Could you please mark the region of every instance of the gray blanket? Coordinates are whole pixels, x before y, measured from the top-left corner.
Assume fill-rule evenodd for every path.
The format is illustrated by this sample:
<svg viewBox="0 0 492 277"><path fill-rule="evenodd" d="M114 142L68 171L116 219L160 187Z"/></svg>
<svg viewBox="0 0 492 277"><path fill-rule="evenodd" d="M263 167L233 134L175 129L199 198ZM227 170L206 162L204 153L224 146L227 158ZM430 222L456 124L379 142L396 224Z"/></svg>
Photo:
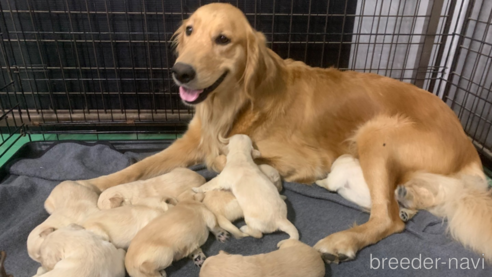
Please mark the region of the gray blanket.
<svg viewBox="0 0 492 277"><path fill-rule="evenodd" d="M26 249L26 240L29 233L33 228L47 218L48 214L43 210L43 203L53 187L63 180L87 179L114 172L149 154L119 153L107 145L95 144L61 143L56 145L39 158L20 160L10 168L10 175L0 186L0 250L5 250L8 255L6 266L7 271L16 277L31 276L35 274L38 264L28 257ZM446 223L427 212L422 211L408 223L404 232L393 235L376 244L361 250L358 254L356 260L326 267L326 276L492 276L492 267L484 263L480 256L466 249L446 235ZM316 186L308 186L292 183L284 183L285 188L283 193L288 197L289 219L298 227L302 242L313 245L320 239L328 235L351 227L355 222L359 224L368 221L368 215L338 195ZM206 255L211 256L217 254L219 250L246 255L251 255L273 251L278 241L288 237L285 233L266 234L262 239L245 238L241 240L231 239L225 243L219 243L211 236L203 248ZM200 270L190 261L185 259L174 263L166 270L169 276L198 276ZM193 168L209 179L216 175L200 167Z"/></svg>

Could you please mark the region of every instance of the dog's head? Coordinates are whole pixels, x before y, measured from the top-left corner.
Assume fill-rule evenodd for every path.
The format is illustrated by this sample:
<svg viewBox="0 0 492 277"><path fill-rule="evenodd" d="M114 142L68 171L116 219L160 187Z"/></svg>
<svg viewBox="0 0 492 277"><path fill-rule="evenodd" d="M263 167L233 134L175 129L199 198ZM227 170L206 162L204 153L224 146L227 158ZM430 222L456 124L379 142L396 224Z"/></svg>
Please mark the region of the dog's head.
<svg viewBox="0 0 492 277"><path fill-rule="evenodd" d="M267 68L270 62L264 58L268 52L263 34L255 31L250 25L244 14L240 10L229 4L215 3L199 7L179 28L175 34L174 40L178 57L172 69L174 82L180 87L180 96L186 104L198 104L208 99L210 95L219 94L228 97L234 97L238 89L250 97L255 88L259 86L263 79L269 74Z"/></svg>

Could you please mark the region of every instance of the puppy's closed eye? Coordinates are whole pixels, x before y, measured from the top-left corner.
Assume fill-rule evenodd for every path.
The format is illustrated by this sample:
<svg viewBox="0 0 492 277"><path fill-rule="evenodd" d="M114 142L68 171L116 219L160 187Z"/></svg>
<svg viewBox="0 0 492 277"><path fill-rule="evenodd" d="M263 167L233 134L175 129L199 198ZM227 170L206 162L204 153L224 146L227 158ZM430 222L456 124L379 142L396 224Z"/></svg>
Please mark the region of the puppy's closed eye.
<svg viewBox="0 0 492 277"><path fill-rule="evenodd" d="M43 238L44 238L48 235L56 230L55 228L51 227L49 228L48 228L43 231L38 235Z"/></svg>

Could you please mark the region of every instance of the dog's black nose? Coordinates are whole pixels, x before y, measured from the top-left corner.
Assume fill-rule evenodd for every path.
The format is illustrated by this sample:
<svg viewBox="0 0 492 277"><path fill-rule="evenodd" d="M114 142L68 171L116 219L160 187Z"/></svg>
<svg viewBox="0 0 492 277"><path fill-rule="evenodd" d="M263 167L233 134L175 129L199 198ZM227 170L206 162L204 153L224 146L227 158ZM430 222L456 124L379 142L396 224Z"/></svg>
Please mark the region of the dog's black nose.
<svg viewBox="0 0 492 277"><path fill-rule="evenodd" d="M196 73L192 66L191 66L187 64L177 62L173 67L172 70L173 76L180 82L184 84L185 84L191 81L195 78Z"/></svg>

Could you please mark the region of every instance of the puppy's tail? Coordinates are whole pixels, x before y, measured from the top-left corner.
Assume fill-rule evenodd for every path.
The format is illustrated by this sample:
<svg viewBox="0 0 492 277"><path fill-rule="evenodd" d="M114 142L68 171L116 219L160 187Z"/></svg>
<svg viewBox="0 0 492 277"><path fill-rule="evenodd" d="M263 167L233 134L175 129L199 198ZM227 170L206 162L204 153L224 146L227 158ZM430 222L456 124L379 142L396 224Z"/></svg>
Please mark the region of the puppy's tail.
<svg viewBox="0 0 492 277"><path fill-rule="evenodd" d="M225 217L222 215L216 215L217 221L220 227L224 229L233 235L236 239L240 239L249 235L247 234L242 232L233 224Z"/></svg>
<svg viewBox="0 0 492 277"><path fill-rule="evenodd" d="M432 176L439 185L439 190L443 195L442 203L429 210L436 215L442 216L448 219L448 230L453 238L484 257L488 262L492 263L492 190L488 189L487 181L484 178L466 175L460 179L456 179L434 174L428 174L427 177Z"/></svg>
<svg viewBox="0 0 492 277"><path fill-rule="evenodd" d="M297 228L287 219L282 219L278 221L278 229L283 232L287 233L290 237L289 239L292 239L299 240L299 234ZM280 241L278 245L282 244L283 241Z"/></svg>

